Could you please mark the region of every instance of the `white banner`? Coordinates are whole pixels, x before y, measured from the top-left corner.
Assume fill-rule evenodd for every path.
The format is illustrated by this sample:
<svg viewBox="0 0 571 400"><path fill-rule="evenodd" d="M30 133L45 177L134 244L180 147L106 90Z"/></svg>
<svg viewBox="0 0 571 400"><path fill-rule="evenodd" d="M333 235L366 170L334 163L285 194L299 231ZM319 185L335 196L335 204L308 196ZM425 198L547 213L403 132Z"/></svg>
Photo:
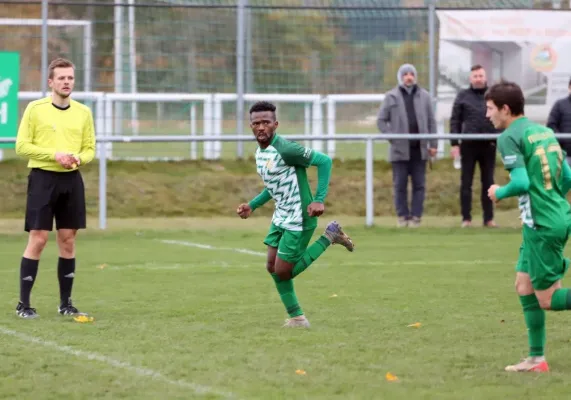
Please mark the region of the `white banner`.
<svg viewBox="0 0 571 400"><path fill-rule="evenodd" d="M470 66L474 64L482 64L486 70L489 83L503 79L514 81L521 86L528 99L528 103L549 106L558 99L568 95L568 84L571 77L571 13L567 12L545 10L500 10L488 11L479 10L475 11L436 11L440 24L440 36L439 67L441 75L439 90L447 85L467 86Z"/></svg>

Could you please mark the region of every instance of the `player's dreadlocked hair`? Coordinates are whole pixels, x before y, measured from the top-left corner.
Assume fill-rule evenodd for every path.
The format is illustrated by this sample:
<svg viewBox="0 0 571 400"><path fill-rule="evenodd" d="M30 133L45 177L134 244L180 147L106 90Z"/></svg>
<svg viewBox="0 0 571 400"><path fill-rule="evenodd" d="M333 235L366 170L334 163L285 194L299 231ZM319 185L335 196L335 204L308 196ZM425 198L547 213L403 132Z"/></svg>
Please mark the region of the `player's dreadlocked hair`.
<svg viewBox="0 0 571 400"><path fill-rule="evenodd" d="M492 101L499 110L505 105L509 107L511 114L515 116L524 114L525 99L521 87L515 83L502 80L489 88L485 95L485 101Z"/></svg>
<svg viewBox="0 0 571 400"><path fill-rule="evenodd" d="M262 112L269 111L274 113L275 114L276 109L275 105L269 102L265 101L259 101L252 105L249 111L251 115L254 112Z"/></svg>

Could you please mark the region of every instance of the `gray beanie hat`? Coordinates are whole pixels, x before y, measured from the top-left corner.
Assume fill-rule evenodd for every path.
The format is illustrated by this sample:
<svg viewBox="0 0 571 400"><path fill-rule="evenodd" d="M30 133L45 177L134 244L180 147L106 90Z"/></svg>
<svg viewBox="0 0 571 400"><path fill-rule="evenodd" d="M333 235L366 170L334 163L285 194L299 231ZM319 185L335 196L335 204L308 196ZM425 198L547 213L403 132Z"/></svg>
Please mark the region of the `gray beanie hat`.
<svg viewBox="0 0 571 400"><path fill-rule="evenodd" d="M397 73L397 80L400 86L401 85L403 84L402 78L404 74L412 72L416 78L418 77L416 68L411 64L404 64L399 67L399 69Z"/></svg>

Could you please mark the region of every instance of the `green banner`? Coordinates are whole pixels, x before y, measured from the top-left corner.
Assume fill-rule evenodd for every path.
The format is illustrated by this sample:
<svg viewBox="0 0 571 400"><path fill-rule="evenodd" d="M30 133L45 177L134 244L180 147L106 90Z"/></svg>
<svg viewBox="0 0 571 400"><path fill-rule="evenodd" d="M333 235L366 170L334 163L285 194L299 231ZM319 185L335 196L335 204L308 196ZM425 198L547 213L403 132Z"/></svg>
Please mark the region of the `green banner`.
<svg viewBox="0 0 571 400"><path fill-rule="evenodd" d="M20 62L20 57L19 53L11 52L0 52L0 137L16 137L18 128L18 100L19 84ZM0 148L14 148L14 144L0 144Z"/></svg>

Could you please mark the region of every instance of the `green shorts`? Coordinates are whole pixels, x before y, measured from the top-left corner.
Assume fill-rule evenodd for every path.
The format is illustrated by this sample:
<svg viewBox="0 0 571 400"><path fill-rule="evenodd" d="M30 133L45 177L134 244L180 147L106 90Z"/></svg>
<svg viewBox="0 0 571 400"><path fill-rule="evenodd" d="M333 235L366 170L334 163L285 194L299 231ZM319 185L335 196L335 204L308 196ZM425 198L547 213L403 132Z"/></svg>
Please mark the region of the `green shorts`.
<svg viewBox="0 0 571 400"><path fill-rule="evenodd" d="M569 266L570 260L564 257L564 249L569 236L569 227L560 227L553 229L538 228L537 230L524 225L523 230L523 239L518 260L515 271L529 274L533 288L536 290L544 290L549 288L555 283L563 278Z"/></svg>
<svg viewBox="0 0 571 400"><path fill-rule="evenodd" d="M269 231L264 241L267 246L273 247L278 249L277 256L287 262L295 264L300 260L306 250L315 230L315 228L298 231L293 231L284 229L271 224Z"/></svg>

